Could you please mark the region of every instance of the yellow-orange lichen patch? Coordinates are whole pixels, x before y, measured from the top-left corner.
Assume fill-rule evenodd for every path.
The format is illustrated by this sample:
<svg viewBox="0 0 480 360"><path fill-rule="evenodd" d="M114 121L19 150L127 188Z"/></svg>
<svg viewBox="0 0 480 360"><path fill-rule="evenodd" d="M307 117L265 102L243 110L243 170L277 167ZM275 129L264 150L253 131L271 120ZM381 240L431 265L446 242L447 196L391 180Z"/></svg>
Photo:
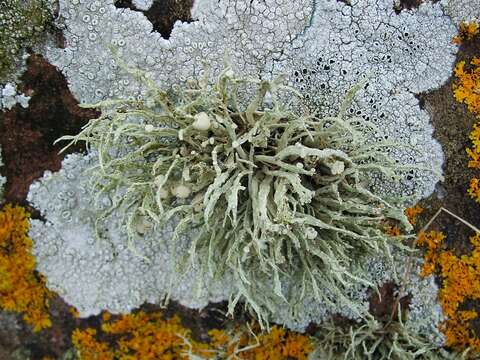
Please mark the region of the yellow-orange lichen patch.
<svg viewBox="0 0 480 360"><path fill-rule="evenodd" d="M473 178L470 180L470 184L469 187L467 191L468 195L477 202L480 203L480 188L479 184L480 180L479 178Z"/></svg>
<svg viewBox="0 0 480 360"><path fill-rule="evenodd" d="M468 167L471 168L480 169L480 127L478 123L475 123L472 131L469 137L472 143L472 147L466 149L467 154L470 159L468 163ZM480 179L476 177L471 179L467 192L470 197L476 201L480 203Z"/></svg>
<svg viewBox="0 0 480 360"><path fill-rule="evenodd" d="M99 341L95 338L97 333L95 329L88 328L84 330L77 329L73 331L72 338L72 342L77 350L78 355L81 360L114 360L114 353L109 347L107 343Z"/></svg>
<svg viewBox="0 0 480 360"><path fill-rule="evenodd" d="M178 316L174 316L169 319L164 319L162 312L148 313L141 311L133 314L122 315L119 319L112 320L110 313L102 313L101 335L116 339L110 344L97 339L97 333L96 329L75 330L72 340L81 360L100 360L120 359L125 360L142 359L146 360L163 359L167 360L174 359L189 359L191 354L207 359L211 357L213 353L209 345L193 340L190 330L183 327Z"/></svg>
<svg viewBox="0 0 480 360"><path fill-rule="evenodd" d="M460 44L466 42L464 41L469 41L476 37L479 33L479 24L476 22L462 22L460 25L459 29L459 33L458 35L454 37L453 42L456 44Z"/></svg>
<svg viewBox="0 0 480 360"><path fill-rule="evenodd" d="M74 318L78 318L80 317L80 313L78 311L75 307L71 306L68 310L70 313Z"/></svg>
<svg viewBox="0 0 480 360"><path fill-rule="evenodd" d="M277 326L273 326L269 332L255 336L252 332L244 331L237 331L233 336L229 336L224 332L220 330L213 330L209 332L214 348L225 358L231 358L235 355L238 359L251 360L269 360L294 359L305 360L313 350L313 345L309 337L305 335L285 330L284 328Z"/></svg>
<svg viewBox="0 0 480 360"><path fill-rule="evenodd" d="M474 57L469 64L469 69L466 69L466 61L461 61L456 65L454 73L457 79L453 85L453 90L456 100L466 104L471 112L480 117L480 58ZM480 124L475 123L469 137L473 145L465 150L469 158L468 168L480 169ZM479 182L480 180L477 176L470 180L469 188L467 191L468 195L476 201L480 203L480 193ZM478 32L478 24L477 29Z"/></svg>
<svg viewBox="0 0 480 360"><path fill-rule="evenodd" d="M397 226L385 226L384 230L385 234L390 235L388 236L396 237L401 235L401 229Z"/></svg>
<svg viewBox="0 0 480 360"><path fill-rule="evenodd" d="M480 115L480 58L474 57L470 62L467 70L465 61L460 61L456 66L454 72L457 79L453 85L453 90L454 96L458 102L465 103L470 111L476 115Z"/></svg>
<svg viewBox="0 0 480 360"><path fill-rule="evenodd" d="M414 226L416 225L418 215L420 215L424 210L420 205L416 205L412 207L406 208L404 212L410 223Z"/></svg>
<svg viewBox="0 0 480 360"><path fill-rule="evenodd" d="M441 247L446 236L443 233L435 231L431 231L427 233L423 232L418 234L417 245L422 247L426 247L426 250L424 258L424 264L422 270L422 275L425 276L431 275L435 271L435 267L437 263L437 258Z"/></svg>
<svg viewBox="0 0 480 360"><path fill-rule="evenodd" d="M428 275L435 273L440 276L442 285L438 297L447 320L440 326L446 337L446 344L457 349L463 349L469 347L478 352L480 351L480 340L472 327L472 321L479 317L475 310L464 308L467 301L480 301L480 233L469 238L473 248L471 254L458 257L451 251L444 249L443 243L445 236L441 233L433 231L432 232L419 234L418 244L427 248L423 274Z"/></svg>
<svg viewBox="0 0 480 360"><path fill-rule="evenodd" d="M404 212L405 216L407 217L409 222L414 226L416 225L418 215L422 213L424 209L419 205L415 205L414 207L410 207L405 209ZM399 226L388 223L384 228L385 235L386 234L395 237L402 235L402 232Z"/></svg>
<svg viewBox="0 0 480 360"><path fill-rule="evenodd" d="M31 253L32 241L27 235L29 228L29 214L21 207L7 204L0 212L0 307L6 310L22 313L25 321L33 327L35 332L51 326L51 322L48 311L48 303L53 294L46 289L44 279L35 272L35 260Z"/></svg>
<svg viewBox="0 0 480 360"><path fill-rule="evenodd" d="M470 133L469 138L471 141L473 146L471 148L467 148L466 151L470 159L468 166L470 168L480 169L480 127L478 123L474 124L473 129Z"/></svg>
<svg viewBox="0 0 480 360"><path fill-rule="evenodd" d="M97 333L96 329L74 330L72 341L77 350L81 360L100 360L120 359L124 360L143 359L188 359L193 355L203 359L227 358L234 355L237 359L256 360L307 359L308 354L313 350L313 344L308 336L288 331L275 325L269 333L255 335L248 331L238 330L232 333L216 329L210 331L209 335L211 339L211 343L202 343L194 340L189 329L182 326L180 319L176 316L166 320L161 312L149 313L141 311L134 314L122 315L118 320L111 320L109 313L103 313L102 334ZM98 339L98 335L102 335L115 340L110 345Z"/></svg>

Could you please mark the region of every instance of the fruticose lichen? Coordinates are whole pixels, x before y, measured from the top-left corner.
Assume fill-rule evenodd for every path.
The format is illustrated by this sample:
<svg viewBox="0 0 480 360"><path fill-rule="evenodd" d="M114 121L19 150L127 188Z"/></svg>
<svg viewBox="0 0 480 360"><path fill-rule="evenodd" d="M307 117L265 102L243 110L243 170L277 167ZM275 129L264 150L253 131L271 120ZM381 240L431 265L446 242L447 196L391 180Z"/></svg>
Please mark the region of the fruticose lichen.
<svg viewBox="0 0 480 360"><path fill-rule="evenodd" d="M305 106L326 115L335 114L345 93L363 77L368 77L368 84L360 92L349 111L372 121L382 129L381 133L371 133L370 141L381 139L399 139L418 148L425 147L421 156L404 149L395 151L392 155L402 164L424 164L438 172L413 171L400 182L391 182L378 174L372 175L372 184L379 193L410 195L419 198L430 194L439 178L442 157L439 145L430 138L432 130L426 113L419 108L418 101L412 93L427 90L439 85L448 78L456 49L450 42L456 31L455 27L443 13L440 5L428 2L415 10L403 11L397 15L390 1L361 0L352 4L330 0L285 2L237 1L233 4L227 1L196 1L192 14L193 22L188 24L177 22L168 41L152 30L151 24L141 13L125 9L117 9L111 1L83 3L75 0L61 0L58 26L63 27L66 43L65 49L50 49L46 54L50 61L61 69L69 81L72 92L82 102L91 103L110 98L145 98L147 88L123 71L113 57L110 48L117 48L119 57L131 68L138 68L148 72L156 83L165 88L202 74L205 69L201 62L209 63L211 80L215 78L221 69L225 51L229 54L234 71L240 75L255 76L268 79L277 74L286 74L288 83L298 89L305 96L298 106Z"/></svg>
<svg viewBox="0 0 480 360"><path fill-rule="evenodd" d="M408 360L419 359L434 360L461 359L461 356L449 352L432 344L428 339L413 332L400 321L382 323L374 319L370 319L365 322L350 324L346 325L331 323L325 325L316 342L316 350L313 354L313 358L339 360L343 359L388 360Z"/></svg>
<svg viewBox="0 0 480 360"><path fill-rule="evenodd" d="M387 255L392 241L401 242L383 235L384 221L396 212L394 218L405 219L401 210L390 206L364 188L361 173L378 160L388 171L389 158L376 152L386 144L367 146L368 161L364 156L353 155L364 147L356 142L365 120L349 116L341 118L300 118L270 103L273 108L251 108L253 119L259 124L247 133L247 113L230 111L225 103L234 98L235 91L223 93L222 89L237 83L228 69L215 88L200 88L194 84L179 93L182 97L168 101L168 95L153 86L150 108L139 102L103 102L103 118L92 121L78 138L88 139L93 145L89 156L73 155L67 157L60 172L46 175L42 181L31 186L29 198L54 225L33 220L32 231L36 238L35 249L40 271L48 276L48 286L61 294L68 302L76 305L83 317L106 308L114 312L125 312L145 301L158 302L167 295L185 305L196 308L205 306L208 302L225 300L237 294L246 295L248 301L262 305L261 315L269 312L269 319L303 331L311 321L321 322L337 312L354 319L368 311L369 284L379 286L403 273L401 255L395 258L395 267ZM164 213L181 210L176 216L188 221L190 216L201 225L205 211L205 195L192 204L182 199L184 192L190 199L207 187L194 180L209 180L214 191L220 189L218 206L220 213L213 216L223 221L205 232L215 229L224 234L223 219L228 231L235 214L225 220L224 213L228 206L221 186L216 188L216 171L236 172L235 164L255 165L255 174L266 178L264 171L274 171L266 161L279 142L296 136L298 143L292 148L301 147L302 133L307 144L309 136L323 140L322 146L338 148L344 159L317 159L316 174L307 171L311 166L307 162L316 158L308 153L303 159L295 153L283 159L272 158L285 174L300 174L298 185L285 188L286 199L297 202L297 214L278 219L263 217L263 225L286 225L310 207L309 213L333 224L323 228L312 215L310 226L321 235L310 239L293 227L293 233L304 246L316 241L330 257L337 256L338 265L351 272L351 279L333 278L328 270L329 258L323 263L315 259L316 253L310 248L296 248L293 239L284 244L311 261L321 281L330 284L312 291L314 277L304 279L297 259L281 248L278 253L290 259L286 264L269 263L281 270L276 282L273 275L247 272L259 268L260 259L241 250L251 245L255 254L258 239L248 234L239 240L243 245L235 248L231 233L212 247L208 237L194 243L195 231L190 231L173 242L175 221L161 227L157 220L165 220L156 204L160 201ZM406 291L412 295L411 328L426 334L440 344L435 329L441 315L435 303L436 293L435 283L412 276ZM351 236L360 240L368 238L359 235L363 230L373 236L369 253L377 254L377 258L353 259L335 255L335 243L328 244L329 238L345 241ZM326 182L315 185L325 198L315 200L322 211L307 203L302 206L294 190L311 187L316 178ZM245 151L247 145L260 157L240 162L228 154L235 133ZM230 266L242 265L251 283L246 286ZM95 223L102 211L98 204L109 214L96 225L102 239L95 237ZM208 259L220 259L223 250L226 258L209 272ZM184 167L193 161L202 165L204 178L197 178L196 167ZM336 279L344 280L350 287L335 293ZM271 142L257 142L268 127L271 131ZM240 188L241 207L252 199ZM184 156L168 160L168 153L176 149ZM332 194L327 179L337 179L338 186ZM241 225L254 214L236 215ZM262 240L267 248L274 247L273 240L265 236ZM342 195L351 208L346 210L336 197ZM368 215L368 206L379 206L376 215ZM260 254L267 261L277 260L267 251ZM212 134L201 130L207 118ZM135 233L134 243L128 241L128 228ZM118 183L110 176L118 171L122 174ZM147 138L150 146L135 148L138 140L142 145ZM183 258L188 254L193 262L186 267ZM164 154L143 153L164 148ZM366 250L352 243L359 255ZM295 120L287 128L283 119ZM112 147L104 153L104 140ZM170 176L157 178L170 168ZM269 212L279 208L273 200ZM248 181L243 181L239 185L249 188ZM228 256L238 260L229 265ZM92 165L95 187L91 186ZM260 81L260 87L274 84ZM131 205L127 208L123 202L126 198ZM295 163L305 163L303 170ZM58 194L51 198L51 188ZM253 200L263 199L254 193ZM280 290L285 299L274 292ZM96 194L99 186L105 190ZM261 200L256 209L263 208ZM177 138L180 131L183 141ZM127 189L132 185L136 192ZM360 160L357 166L353 159Z"/></svg>
<svg viewBox="0 0 480 360"><path fill-rule="evenodd" d="M75 142L86 141L88 148L98 154L98 164L91 171L93 189L100 196L105 195L118 198L96 220L97 235L102 238L101 229L111 213L121 214L129 238L131 251L135 252L135 243L151 228L162 229L173 220L177 223L171 238L158 239L168 244L176 241L181 234L188 233L192 239L188 252L177 254L194 264L197 258L202 265L200 272L211 277L232 274L236 291L231 311L238 300L246 301L262 322L272 307L271 303L284 299L287 306L303 301L306 293L313 293L318 302L327 302L329 297L323 289L348 305L346 294L353 282L366 282L357 264L363 262L366 256L390 257L391 247L400 243L399 238L392 239L383 232L386 221L397 221L408 231L412 229L400 206L389 203L368 190L365 174L373 169L394 178L402 169L384 151L404 145L387 141L367 145L363 138L374 126L361 118L349 115L346 111L356 92L349 93L337 116L323 117L319 114L303 115L290 111L276 100L283 89L280 78L271 82L236 77L231 69L227 67L213 86L201 81L183 86L169 94L152 84L147 102L107 102L91 105L102 110L102 117L91 121L78 136L65 136ZM289 294L282 289L281 274L302 285L299 294ZM244 106L238 103L244 88L258 88L253 96ZM263 278L274 282L273 293L263 292ZM416 168L407 166L402 170L406 172Z"/></svg>
<svg viewBox="0 0 480 360"><path fill-rule="evenodd" d="M363 0L344 2L329 0L315 1L197 1L192 12L195 21L189 24L177 23L168 41L152 30L151 25L141 13L115 7L112 1L96 1L60 0L59 26L63 27L66 43L64 49L50 49L46 55L66 75L73 93L80 101L92 103L107 99L142 100L148 105L150 95L148 86L119 65L121 58L129 69L140 69L161 88L174 90L188 81L202 77L206 68L201 60L209 64L207 84L211 84L223 68L225 54L231 60L233 71L243 77L271 80L284 73L286 83L304 96L289 98L280 93L277 102L307 118L316 112L320 119L338 114L347 91L358 83L364 84L351 104L345 109L349 115L361 117L360 124L369 124L370 130L364 132L364 146L374 146L376 142L403 143L409 146L393 147L384 155L396 161L399 169L411 168L386 175L380 171L372 171L365 179L376 195L387 197L410 198L410 203L431 193L440 176L443 159L439 144L433 140L427 113L420 109L414 93L437 87L448 78L456 49L450 42L457 29L438 5L428 2L415 9L396 14L390 1ZM84 156L74 155L65 160L63 170L55 174L48 174L32 187L29 199L46 215L47 223L34 222L31 230L40 270L48 276L48 285L76 305L83 317L107 308L115 312L127 311L147 300L157 302L167 294L183 303L193 307L203 307L209 301L227 299L239 290L232 287L232 277L216 279L206 277L202 267L209 263L194 257L193 271L180 278L178 268L182 263L178 257L191 249L192 233L167 246L160 240L172 238L173 223L160 232L148 230L149 224L138 227L145 236L129 250L126 228L122 226L124 215L113 211L102 232L105 241L96 241L94 227L98 212L92 206L95 194L91 193L85 169L99 164L101 151ZM321 289L327 301L319 303L311 293L292 308L281 301L268 304L274 314L272 319L303 330L310 321L320 321L337 312L357 318L348 303L326 289ZM397 275L394 267L375 258L363 263L364 269L354 276L368 274L369 283L378 284ZM368 309L368 286L356 284L349 291L348 300L359 308ZM288 280L288 276L281 274L282 293L301 294L302 286ZM269 276L257 285L268 295L279 291ZM106 193L98 197L107 210L125 194L120 193L111 198ZM239 103L243 104L254 95L251 88L239 93ZM421 316L426 318L437 309L426 307ZM185 193L185 188L175 190L176 195Z"/></svg>
<svg viewBox="0 0 480 360"><path fill-rule="evenodd" d="M184 305L193 308L205 307L209 301L216 302L226 300L232 292L231 281L228 277L217 283L208 282L199 276L198 267L193 266L192 270L185 274L178 273L180 259L174 255L188 251L188 238L182 235L176 243L167 244L157 239L169 239L173 231L173 225L155 233L146 231L141 241L135 243L135 253L127 247L128 239L126 230L122 225L123 218L113 213L103 232L108 234L108 239L101 241L96 240L94 225L99 213L94 206L95 197L90 190L89 176L84 172L96 164L97 159L93 154L86 156L74 154L66 157L59 172L53 173L47 171L42 180L33 184L30 189L29 198L48 219L45 223L39 220L32 219L30 233L35 239L33 252L37 260L37 267L40 272L46 275L48 287L59 294L69 303L75 305L82 316L87 316L100 313L104 308L116 313L126 313L145 302L155 303L162 302L167 293ZM111 206L114 199L106 194L100 199L105 209Z"/></svg>

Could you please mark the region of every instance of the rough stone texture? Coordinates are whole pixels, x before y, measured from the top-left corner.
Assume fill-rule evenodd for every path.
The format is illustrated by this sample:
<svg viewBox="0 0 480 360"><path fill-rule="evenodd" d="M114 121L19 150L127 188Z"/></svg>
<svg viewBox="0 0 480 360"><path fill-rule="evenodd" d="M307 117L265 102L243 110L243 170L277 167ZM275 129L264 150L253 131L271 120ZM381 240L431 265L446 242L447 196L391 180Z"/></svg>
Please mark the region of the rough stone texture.
<svg viewBox="0 0 480 360"><path fill-rule="evenodd" d="M43 172L47 169L54 171L59 169L64 155L58 153L64 144L52 144L56 139L65 134L76 134L88 119L96 117L99 113L90 109L82 109L78 107L77 102L69 92L65 79L54 66L50 65L42 56L32 55L27 62L27 70L22 76L22 91L30 95L29 107L25 109L20 106L15 106L10 110L0 114L0 144L2 148L4 165L1 173L8 179L5 190L6 201L23 202L26 197L29 185L36 179L42 176ZM75 151L82 150L78 146Z"/></svg>

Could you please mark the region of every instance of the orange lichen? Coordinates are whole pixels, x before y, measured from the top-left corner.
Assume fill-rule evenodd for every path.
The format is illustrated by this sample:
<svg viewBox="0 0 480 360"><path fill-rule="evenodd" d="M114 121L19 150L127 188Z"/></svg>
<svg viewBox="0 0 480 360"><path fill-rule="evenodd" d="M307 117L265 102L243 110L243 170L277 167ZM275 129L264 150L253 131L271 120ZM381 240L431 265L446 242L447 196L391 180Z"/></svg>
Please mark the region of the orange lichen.
<svg viewBox="0 0 480 360"><path fill-rule="evenodd" d="M454 72L457 80L453 85L454 96L458 102L465 103L470 111L480 117L480 58L474 57L470 62L469 69L466 70L466 65L465 61L460 61L456 66ZM468 168L480 169L480 124L475 123L469 137L472 143L472 147L465 149L469 158ZM467 191L468 195L476 201L480 203L480 189L479 184L480 178L474 177L470 182L469 188ZM478 33L478 23L476 30Z"/></svg>
<svg viewBox="0 0 480 360"><path fill-rule="evenodd" d="M419 234L418 244L427 248L423 271L423 275L437 274L441 277L442 286L439 292L439 300L442 306L446 319L441 328L446 337L446 344L456 349L461 349L469 347L476 351L480 351L480 340L472 327L472 322L479 317L476 311L465 308L467 301L480 301L480 232L470 238L473 249L471 254L458 257L450 250L445 249L444 242L445 236L441 233L432 231L428 233Z"/></svg>
<svg viewBox="0 0 480 360"><path fill-rule="evenodd" d="M480 115L480 58L474 57L470 62L470 69L466 69L466 61L460 61L455 68L454 73L458 80L453 85L453 90L454 96L458 102L465 103L470 111L476 115Z"/></svg>
<svg viewBox="0 0 480 360"><path fill-rule="evenodd" d="M212 339L212 344L217 351L223 355L223 358L231 358L234 356L239 359L250 360L267 360L294 359L305 360L313 350L313 345L309 337L298 333L288 331L281 327L274 325L268 333L257 335L247 331L237 331L232 338L219 330L212 330L208 333Z"/></svg>
<svg viewBox="0 0 480 360"><path fill-rule="evenodd" d="M479 185L480 179L476 178L472 178L470 181L470 183L469 187L467 191L468 195L477 202L480 203L480 187Z"/></svg>
<svg viewBox="0 0 480 360"><path fill-rule="evenodd" d="M29 216L23 208L19 206L14 207L7 204L0 212L0 307L6 310L22 313L25 321L33 327L35 332L51 326L51 322L48 311L48 303L53 294L46 289L44 278L35 272L35 260L31 253L33 242L27 235L29 228Z"/></svg>
<svg viewBox="0 0 480 360"><path fill-rule="evenodd" d="M469 136L473 146L471 148L467 148L466 151L470 159L468 166L470 168L480 169L480 127L478 123L474 124L473 129Z"/></svg>
<svg viewBox="0 0 480 360"><path fill-rule="evenodd" d="M384 229L385 234L390 235L388 236L396 237L401 235L401 229L397 226L386 226Z"/></svg>
<svg viewBox="0 0 480 360"><path fill-rule="evenodd" d="M479 33L479 27L478 23L474 22L462 22L459 29L459 33L458 35L454 37L453 42L456 44L460 44L466 42L464 41L469 41L476 37Z"/></svg>
<svg viewBox="0 0 480 360"><path fill-rule="evenodd" d="M97 333L95 329L88 328L84 330L75 329L72 335L72 342L77 350L79 358L83 360L114 360L114 353L109 347L107 343L99 341L95 337Z"/></svg>
<svg viewBox="0 0 480 360"><path fill-rule="evenodd" d="M191 337L190 331L182 326L179 318L175 316L169 319L164 319L162 313L146 313L142 311L133 314L122 315L118 320L110 321L110 314L104 313L102 317L103 321L101 329L104 334L114 335L116 342L110 345L96 339L96 329L75 330L72 340L78 351L80 359L84 360L97 359L120 359L124 360L143 359L188 359L189 352L199 355L208 349L208 345L196 342Z"/></svg>
<svg viewBox="0 0 480 360"><path fill-rule="evenodd" d="M203 359L226 358L231 355L239 359L251 360L284 359L306 359L309 353L313 350L313 346L308 336L290 332L278 326L274 326L269 333L257 335L247 331L238 331L231 333L216 329L210 331L209 335L211 339L211 343L202 343L194 340L189 329L183 327L179 318L175 316L166 320L161 312L149 313L141 311L134 314L122 315L119 319L111 321L110 314L104 313L102 317L104 322L101 327L102 334L97 334L96 329L75 330L72 339L81 360L101 360L120 359L125 360L142 359L188 359L193 355ZM116 340L110 345L103 341L97 339L99 335Z"/></svg>
<svg viewBox="0 0 480 360"><path fill-rule="evenodd" d="M420 205L416 205L413 207L406 208L404 212L410 223L414 226L416 225L418 215L420 215L424 210Z"/></svg>
<svg viewBox="0 0 480 360"><path fill-rule="evenodd" d="M417 216L422 213L424 209L419 205L415 205L414 207L410 207L405 209L404 212L405 216L407 217L409 222L414 226L416 225L417 220ZM403 234L399 226L396 225L391 223L388 223L384 228L384 232L388 235L393 237L397 237Z"/></svg>
<svg viewBox="0 0 480 360"><path fill-rule="evenodd" d="M435 266L437 262L438 253L443 243L445 236L443 233L435 231L431 231L427 233L423 232L419 233L417 241L417 245L423 247L427 248L424 258L424 264L422 270L422 275L425 276L431 275L435 270Z"/></svg>
<svg viewBox="0 0 480 360"><path fill-rule="evenodd" d="M70 313L74 318L78 318L80 317L80 313L78 311L75 307L72 306L68 309Z"/></svg>
<svg viewBox="0 0 480 360"><path fill-rule="evenodd" d="M471 148L467 148L466 151L470 159L468 163L468 167L471 168L480 169L480 127L478 123L475 123L472 131L469 137L471 141L473 146ZM475 177L470 180L469 187L467 191L468 195L477 202L480 202L480 178Z"/></svg>

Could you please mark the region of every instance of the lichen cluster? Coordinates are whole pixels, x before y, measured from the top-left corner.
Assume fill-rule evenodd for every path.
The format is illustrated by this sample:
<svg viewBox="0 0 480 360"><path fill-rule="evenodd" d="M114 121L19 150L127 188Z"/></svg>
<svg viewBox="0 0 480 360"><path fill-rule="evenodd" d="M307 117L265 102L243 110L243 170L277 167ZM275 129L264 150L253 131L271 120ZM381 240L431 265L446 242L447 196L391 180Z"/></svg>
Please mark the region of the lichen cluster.
<svg viewBox="0 0 480 360"><path fill-rule="evenodd" d="M424 265L422 271L424 277L435 273L440 277L442 286L438 296L447 320L440 327L446 337L446 345L459 350L469 348L478 353L480 349L480 339L474 327L478 317L478 313L471 305L480 299L480 233L470 237L472 249L471 253L458 256L445 245L445 234L435 231L419 234L418 245L426 248Z"/></svg>
<svg viewBox="0 0 480 360"><path fill-rule="evenodd" d="M469 41L475 38L479 33L479 26L477 22L473 21L471 22L461 22L459 26L459 33L458 35L454 37L453 42L457 44L461 44L467 41Z"/></svg>
<svg viewBox="0 0 480 360"><path fill-rule="evenodd" d="M466 149L468 156L470 159L468 163L468 168L480 169L480 126L477 122L473 127L473 129L469 136L473 146ZM480 203L480 178L475 177L470 180L469 188L467 191L470 197L476 201L476 202Z"/></svg>
<svg viewBox="0 0 480 360"><path fill-rule="evenodd" d="M131 314L123 315L114 320L109 313L104 313L100 332L93 328L76 329L72 336L72 341L81 360L100 359L104 360L117 359L140 359L144 360L153 359L234 359L257 360L292 359L304 360L313 350L313 344L309 336L287 331L280 327L274 325L269 332L257 335L251 330L237 328L231 331L215 329L209 331L210 343L200 342L194 339L190 330L182 325L180 318L176 316L166 319L161 312L148 312L141 311Z"/></svg>
<svg viewBox="0 0 480 360"><path fill-rule="evenodd" d="M457 100L458 101L466 104L469 110L476 115L480 115L480 94L478 90L480 82L480 58L474 57L468 64L464 61L460 61L455 68L454 73L457 79L453 86L454 95Z"/></svg>
<svg viewBox="0 0 480 360"><path fill-rule="evenodd" d="M228 67L213 86L202 80L168 93L158 88L140 72L134 72L151 86L147 102L106 101L91 106L102 108L102 116L90 122L79 135L63 137L74 142L85 140L91 151L98 152L99 163L91 171L92 183L98 194L116 192L112 206L103 211L97 222L97 233L101 239L102 224L113 211L122 213L132 244L151 228L164 226L172 219L178 220L172 239L163 239L174 242L185 231L196 232L187 254L177 256L204 259L202 271L214 274L232 273L239 293L230 301L231 311L238 300L245 300L262 322L266 320L272 297L283 298L288 303L301 301L307 292L313 292L318 301L329 301L324 289L347 302L346 294L352 282L366 282L356 270L363 256L380 254L390 258L390 246L400 243L383 233L383 225L391 219L408 231L411 227L401 208L391 204L370 192L365 182L364 173L375 169L395 179L399 167L384 150L390 147L403 145L390 142L363 143L363 136L373 125L360 118L347 116L346 111L356 89L350 91L337 117L321 117L315 114L301 116L288 110L276 101L279 91L290 91L281 85L281 79L270 82L236 77ZM302 285L299 294L286 294L280 279L283 275L297 279ZM240 89L257 86L256 95L245 106L238 103ZM274 283L273 293L264 292L261 285L266 277Z"/></svg>
<svg viewBox="0 0 480 360"><path fill-rule="evenodd" d="M383 360L411 360L415 359L434 360L460 359L457 355L449 352L432 344L427 338L413 332L403 324L401 320L382 322L372 318L362 322L354 322L346 325L332 322L325 324L319 333L316 343L316 358L334 360L348 359Z"/></svg>
<svg viewBox="0 0 480 360"><path fill-rule="evenodd" d="M348 119L359 118L354 130L361 134L345 152L352 165L340 158L335 172L344 166L346 183L356 190L355 169L360 173L358 184L380 196L409 196L412 202L430 194L441 177L442 154L440 144L434 140L428 113L420 109L415 93L439 87L449 76L457 47L450 43L457 29L444 12L440 3L426 2L421 8L396 13L391 0L319 1L207 0L194 2L191 23L176 22L168 41L164 40L141 12L115 7L113 0L97 1L60 0L56 23L63 30L64 47L47 49L45 57L64 74L75 97L82 103L111 99L136 100L145 103L136 110L156 112L147 106L151 91L145 82L131 76L120 63L119 57L132 68L147 72L152 82L161 87L181 87L205 73L204 63L209 64L208 83L215 82L222 68L226 52L236 73L258 79L271 79L281 74L302 96L283 91L281 102L285 111L298 108L311 110L294 115L307 121L319 112L326 126L328 117L337 117L348 89L365 79L354 100L345 109ZM248 190L240 190L237 205L224 194L210 204L209 222L218 222L225 215L215 216L231 204L224 231L240 239L236 244L205 238L192 246L188 235L181 239L178 254L190 255L183 245L190 246L192 257L201 260L200 268L191 273L210 276L178 278L173 259L180 258L170 248L155 246L155 239L170 238L172 231L157 230L161 225L151 219L159 215L156 200L141 206L141 211L154 210L151 214L138 214L130 227L130 252L125 251L125 229L118 221L123 209L113 210L110 218L100 219L96 228L106 241L93 241L91 227L98 215L89 200L94 193L91 186L84 186L83 167L99 162L91 152L85 159L79 154L63 163L68 171L46 176L31 187L30 201L50 222L34 224L32 232L41 270L49 277L49 287L62 293L66 301L77 306L81 316L97 315L102 308L117 312L131 310L146 301L157 301L167 293L187 307L201 308L209 301L228 299L232 293L230 286L240 283L244 288L234 290L252 297L260 296L258 307L276 308L277 321L301 328L337 313L354 317L346 299L336 291L358 281L348 275L364 275L363 270L356 272L350 259L361 262L365 247L377 254L378 237L369 245L332 229L321 229L325 236L331 236L336 248L311 246L317 241L300 242L298 253L309 253L316 263L304 265L296 255L295 238L285 240L291 229L266 245L259 241L249 248L241 230L258 230L258 239L271 232L272 237L285 229L276 226L276 216L285 215L284 224L290 226L291 199L287 197L279 203L289 211L278 212L274 197L278 175L257 179L266 185L271 178L273 190L267 196L267 221L273 218L274 232L269 221L263 228L252 222L249 229L241 215L250 204L242 202ZM200 226L188 226L189 215L199 218L206 212L185 213L194 197L203 190L183 183L183 177L174 171L163 192L154 183L151 194L165 194L165 212L172 200L185 207L173 219L198 234ZM127 193L134 181L132 171L120 192L116 186L97 197L106 206L119 195L134 201L150 185L139 183ZM359 162L349 148L359 144L386 159L390 156L399 170L385 173L370 167L376 160L368 157ZM350 290L348 300L367 308L366 289L378 280L382 264L377 266L369 282ZM335 216L323 214L320 220L334 227L349 217L336 217L341 207L349 207L348 197L355 198L359 193L344 193L346 187L340 181L340 205ZM251 145L249 140L236 150L220 148L219 158L234 155L230 161L249 172L249 160L237 154ZM311 192L312 176L305 174L304 160L287 159L287 165L294 165L295 175L305 181L305 200ZM154 138L157 124L139 122L139 134L147 141ZM338 132L339 139L350 141L351 131L333 119L330 133ZM314 237L315 226L295 222L291 228L305 236ZM252 264L261 268L254 273L262 278L261 292L251 288ZM268 156L283 128L273 129L271 138L261 155ZM262 160L253 163L261 171L284 171ZM238 99L250 101L257 84L250 83ZM213 146L207 142L195 161L206 154L213 164ZM224 269L231 269L238 279L218 280ZM181 154L175 166L176 171L194 157ZM231 171L221 186L225 191L238 173ZM355 220L364 221L383 234L384 226L359 217ZM143 170L150 176L154 149L145 149L152 153ZM123 168L108 180L122 182ZM234 131L241 137L251 130L240 126ZM189 129L186 136L203 137L201 130L195 133ZM199 110L194 116L204 111L212 124L216 121L207 110ZM250 175L245 175L237 186L244 187ZM127 113L138 105L126 102ZM327 273L335 276L326 281L320 277ZM371 204L383 212L381 201ZM134 149L132 157L146 158ZM311 298L296 302L295 296L302 298L304 294ZM197 125L201 127L206 118L202 114ZM229 246L208 248L216 242ZM330 164L320 164L323 171L328 171ZM132 124L125 134L135 134ZM304 204L300 210L309 211L310 204ZM164 174L165 169L157 169L155 176ZM129 213L133 213L139 203L134 203ZM319 292L328 299L319 302ZM296 128L293 136L298 136L302 130ZM332 174L334 181L343 174ZM304 132L312 132L310 123ZM296 147L296 139L287 145ZM311 274L301 274L308 267ZM217 145L223 140L214 136ZM182 199L190 192L193 198ZM294 267L294 276L287 270ZM112 56L113 47L119 55ZM294 201L301 200L295 192ZM289 187L286 195L294 194Z"/></svg>
<svg viewBox="0 0 480 360"><path fill-rule="evenodd" d="M42 33L49 25L53 19L53 15L51 11L51 1L43 0L29 0L25 1L19 0L5 0L0 3L0 82L13 72L25 49L35 44L39 39Z"/></svg>
<svg viewBox="0 0 480 360"><path fill-rule="evenodd" d="M414 227L416 224L418 215L420 215L424 210L420 205L416 204L415 206L409 207L404 210L404 213L408 220L410 224ZM398 236L402 235L402 231L398 225L394 224L390 224L386 226L385 227L385 231L388 235L393 236Z"/></svg>
<svg viewBox="0 0 480 360"><path fill-rule="evenodd" d="M0 307L6 310L22 313L25 321L33 327L35 332L51 326L51 322L48 311L49 300L53 295L45 286L45 282L42 276L35 272L35 260L31 253L32 241L27 235L29 227L29 214L21 207L7 204L0 212Z"/></svg>
<svg viewBox="0 0 480 360"><path fill-rule="evenodd" d="M480 58L474 56L467 65L467 61L460 61L455 68L454 73L456 80L453 85L453 92L456 100L467 105L469 111L480 118ZM468 168L480 169L480 128L478 123L475 123L469 137L472 143L472 147L467 148L466 151L469 158ZM478 37L479 31L478 23L474 22L461 26L459 38L463 41L470 41ZM480 203L480 188L479 186L480 180L477 176L471 179L467 192L471 198Z"/></svg>

